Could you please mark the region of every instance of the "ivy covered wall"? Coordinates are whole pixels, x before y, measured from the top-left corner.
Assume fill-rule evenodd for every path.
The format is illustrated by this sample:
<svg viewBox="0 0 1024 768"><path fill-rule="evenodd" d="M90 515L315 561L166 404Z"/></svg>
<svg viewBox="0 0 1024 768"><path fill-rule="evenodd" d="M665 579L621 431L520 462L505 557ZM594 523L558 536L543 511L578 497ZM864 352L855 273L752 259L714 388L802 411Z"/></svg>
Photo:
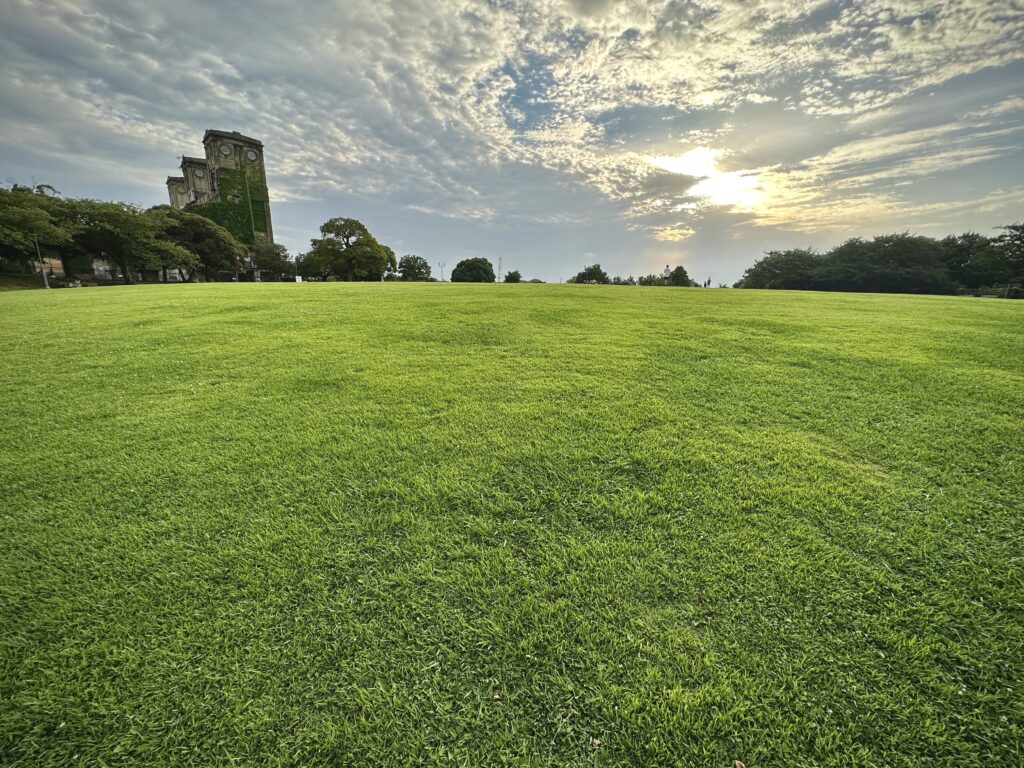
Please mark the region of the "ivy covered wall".
<svg viewBox="0 0 1024 768"><path fill-rule="evenodd" d="M217 201L188 205L187 210L211 219L230 231L239 241L251 246L255 243L255 235L263 235L272 240L272 234L269 222L269 194L261 175L255 167L251 174L245 168L237 169L222 167L217 170Z"/></svg>

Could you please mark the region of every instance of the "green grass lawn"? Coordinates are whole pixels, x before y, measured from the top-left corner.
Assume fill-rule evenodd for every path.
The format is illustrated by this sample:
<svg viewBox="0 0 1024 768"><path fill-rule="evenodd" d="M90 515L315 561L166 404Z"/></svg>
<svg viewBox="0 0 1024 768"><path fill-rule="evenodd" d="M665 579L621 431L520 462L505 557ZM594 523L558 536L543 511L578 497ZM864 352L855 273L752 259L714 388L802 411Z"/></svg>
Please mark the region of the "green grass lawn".
<svg viewBox="0 0 1024 768"><path fill-rule="evenodd" d="M0 764L7 766L233 765L688 766L1018 766L1024 758L1024 302L928 297L541 285L222 284L12 292L0 296L0 516Z"/></svg>

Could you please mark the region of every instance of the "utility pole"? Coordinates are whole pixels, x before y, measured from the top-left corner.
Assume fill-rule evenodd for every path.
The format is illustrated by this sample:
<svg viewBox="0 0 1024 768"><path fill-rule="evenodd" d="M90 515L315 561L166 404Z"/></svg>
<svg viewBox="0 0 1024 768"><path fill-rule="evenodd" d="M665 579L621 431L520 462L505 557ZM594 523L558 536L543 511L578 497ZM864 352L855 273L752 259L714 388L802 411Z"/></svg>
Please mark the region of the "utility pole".
<svg viewBox="0 0 1024 768"><path fill-rule="evenodd" d="M499 257L498 273L497 278L500 283L501 281L502 277L502 258L500 255Z"/></svg>
<svg viewBox="0 0 1024 768"><path fill-rule="evenodd" d="M445 264L444 262L439 262L439 264L441 275L441 282L444 282L445 280L444 276Z"/></svg>
<svg viewBox="0 0 1024 768"><path fill-rule="evenodd" d="M44 287L48 289L50 288L45 266L38 244L38 239L34 235L33 239L44 282Z"/></svg>

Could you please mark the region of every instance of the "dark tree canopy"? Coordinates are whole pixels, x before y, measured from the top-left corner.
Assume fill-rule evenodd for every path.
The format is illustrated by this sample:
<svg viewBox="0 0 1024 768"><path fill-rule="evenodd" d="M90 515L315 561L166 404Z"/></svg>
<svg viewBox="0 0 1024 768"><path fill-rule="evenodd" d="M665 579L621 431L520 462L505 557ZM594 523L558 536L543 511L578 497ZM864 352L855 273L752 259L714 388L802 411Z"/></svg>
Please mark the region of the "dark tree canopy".
<svg viewBox="0 0 1024 768"><path fill-rule="evenodd" d="M426 259L412 254L408 254L400 258L398 265L398 272L402 281L429 281L431 277L431 269L429 264Z"/></svg>
<svg viewBox="0 0 1024 768"><path fill-rule="evenodd" d="M1003 226L1004 233L995 239L994 246L1001 268L1003 281L1020 285L1024 282L1024 222Z"/></svg>
<svg viewBox="0 0 1024 768"><path fill-rule="evenodd" d="M870 240L852 238L821 255L809 250L771 251L749 268L736 286L743 288L773 288L780 289L942 294L964 289L1006 286L1021 279L1021 271L1014 277L1010 252L1001 250L1001 238L991 239L977 233L970 232L938 241L933 238L902 233L877 236Z"/></svg>
<svg viewBox="0 0 1024 768"><path fill-rule="evenodd" d="M772 289L809 290L814 288L821 259L814 251L807 249L791 249L783 251L770 251L753 265L747 269L737 287Z"/></svg>
<svg viewBox="0 0 1024 768"><path fill-rule="evenodd" d="M477 282L492 283L496 281L494 270L490 261L482 257L477 257L460 261L451 272L451 282Z"/></svg>
<svg viewBox="0 0 1024 768"><path fill-rule="evenodd" d="M934 239L902 233L875 237L872 241L851 239L825 254L823 268L818 278L819 286L827 290L899 293L950 293L955 287L945 268L941 246Z"/></svg>
<svg viewBox="0 0 1024 768"><path fill-rule="evenodd" d="M522 281L522 277L521 273L517 270L512 270L507 272L504 278L504 283L519 283Z"/></svg>
<svg viewBox="0 0 1024 768"><path fill-rule="evenodd" d="M575 275L569 282L583 284L608 284L611 282L609 277L599 264L595 264L586 267L580 272Z"/></svg>
<svg viewBox="0 0 1024 768"><path fill-rule="evenodd" d="M978 233L969 232L959 235L950 235L939 242L942 248L944 265L950 278L961 285L972 289L996 284L1004 278L992 240Z"/></svg>

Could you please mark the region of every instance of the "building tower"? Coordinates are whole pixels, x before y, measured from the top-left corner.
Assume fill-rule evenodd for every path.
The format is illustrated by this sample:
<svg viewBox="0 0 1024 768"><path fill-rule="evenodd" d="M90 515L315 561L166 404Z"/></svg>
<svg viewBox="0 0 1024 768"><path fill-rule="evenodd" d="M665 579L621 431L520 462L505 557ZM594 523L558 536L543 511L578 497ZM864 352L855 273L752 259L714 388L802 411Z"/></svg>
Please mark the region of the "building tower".
<svg viewBox="0 0 1024 768"><path fill-rule="evenodd" d="M170 205L175 208L180 209L184 208L188 201L188 191L184 177L178 177L168 176L166 182L169 198Z"/></svg>
<svg viewBox="0 0 1024 768"><path fill-rule="evenodd" d="M272 242L273 236L262 141L237 133L210 129L205 132L203 140L206 157L208 200L241 207L237 215L238 227L244 231L233 233L245 241L254 242L257 236L262 235Z"/></svg>
<svg viewBox="0 0 1024 768"><path fill-rule="evenodd" d="M180 166L188 194L188 203L204 203L210 201L210 187L207 160L202 158L183 156Z"/></svg>

